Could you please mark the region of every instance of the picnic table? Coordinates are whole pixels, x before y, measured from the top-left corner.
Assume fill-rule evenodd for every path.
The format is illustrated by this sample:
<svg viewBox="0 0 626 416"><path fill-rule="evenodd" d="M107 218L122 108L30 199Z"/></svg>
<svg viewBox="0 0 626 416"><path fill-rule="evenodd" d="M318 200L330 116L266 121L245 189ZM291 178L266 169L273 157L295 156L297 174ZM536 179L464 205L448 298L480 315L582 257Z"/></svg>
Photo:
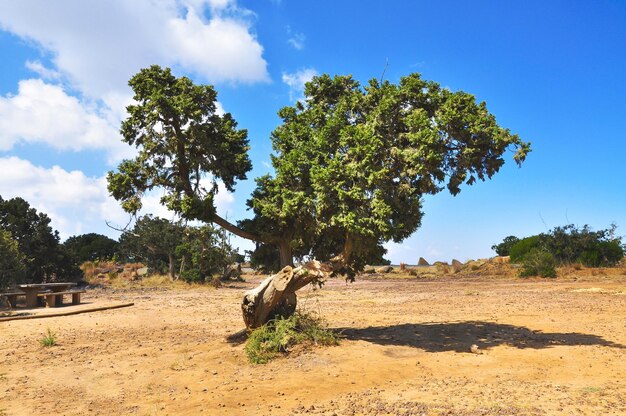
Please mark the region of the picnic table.
<svg viewBox="0 0 626 416"><path fill-rule="evenodd" d="M73 298L73 303L79 303L80 299L79 294L85 291L74 291L68 292L68 289L77 285L73 282L61 282L57 283L48 283L26 284L17 285L25 293L26 305L29 308L37 307L37 298L44 295L48 301L48 306L57 306L57 298L67 293L74 293L78 294L78 302L74 302L77 298Z"/></svg>

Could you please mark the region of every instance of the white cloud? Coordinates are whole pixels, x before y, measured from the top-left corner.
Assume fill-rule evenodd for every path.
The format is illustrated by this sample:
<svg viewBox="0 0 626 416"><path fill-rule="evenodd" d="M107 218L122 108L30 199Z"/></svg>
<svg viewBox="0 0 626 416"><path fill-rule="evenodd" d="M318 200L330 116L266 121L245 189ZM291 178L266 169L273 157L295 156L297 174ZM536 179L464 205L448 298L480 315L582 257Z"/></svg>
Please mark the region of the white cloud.
<svg viewBox="0 0 626 416"><path fill-rule="evenodd" d="M41 62L37 60L33 61L27 60L25 64L26 67L40 76L41 78L49 80L55 80L61 77L61 74L57 71L48 68L44 66Z"/></svg>
<svg viewBox="0 0 626 416"><path fill-rule="evenodd" d="M91 98L100 99L113 92L128 94L127 80L140 69L153 64L171 66L195 73L209 81L252 82L268 80L267 64L262 55L263 49L251 31L250 12L236 7L235 1L225 0L112 0L105 2L74 0L60 0L53 2L33 0L21 0L17 2L3 2L0 17L0 27L24 39L31 41L49 53L56 70L66 76L72 86ZM31 64L33 71L45 67ZM204 17L210 9L210 18Z"/></svg>
<svg viewBox="0 0 626 416"><path fill-rule="evenodd" d="M117 238L117 233L106 225L105 220L116 226L122 227L128 223L129 217L121 208L119 203L108 195L106 177L89 177L79 171L67 171L58 166L47 168L33 165L31 162L15 157L0 158L2 170L0 177L0 195L4 200L19 196L39 211L45 213L51 218L52 227L60 232L62 240L72 235L92 232L98 232ZM156 191L144 198L144 207L139 215L150 214L173 220L175 215L159 203L160 193ZM234 195L227 191L221 182L218 187L219 190L215 200L217 211L222 215L228 214L235 201Z"/></svg>
<svg viewBox="0 0 626 416"><path fill-rule="evenodd" d="M289 88L289 92L290 100L294 101L301 98L304 90L304 84L309 81L318 74L316 70L312 68L304 68L292 73L282 73L282 80Z"/></svg>
<svg viewBox="0 0 626 416"><path fill-rule="evenodd" d="M287 41L291 46L298 50L302 50L304 48L305 44L306 36L302 33L293 33L290 26L287 26L287 32L289 36L289 37Z"/></svg>
<svg viewBox="0 0 626 416"><path fill-rule="evenodd" d="M60 86L46 83L38 79L20 80L17 95L0 96L0 150L9 150L18 142L37 143L44 143L55 149L66 151L79 151L89 149L100 149L108 152L110 161L117 160L130 154L133 149L122 143L117 127L119 120L112 116L108 119L92 107L67 94Z"/></svg>

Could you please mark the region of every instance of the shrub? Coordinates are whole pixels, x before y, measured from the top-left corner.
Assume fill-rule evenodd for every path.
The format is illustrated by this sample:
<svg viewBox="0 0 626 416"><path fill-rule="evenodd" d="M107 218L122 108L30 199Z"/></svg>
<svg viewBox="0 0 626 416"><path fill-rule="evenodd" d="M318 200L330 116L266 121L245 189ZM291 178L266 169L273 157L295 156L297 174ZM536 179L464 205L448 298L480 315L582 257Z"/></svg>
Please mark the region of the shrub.
<svg viewBox="0 0 626 416"><path fill-rule="evenodd" d="M589 267L615 266L624 257L624 248L621 243L621 239L615 235L616 227L617 226L613 225L607 229L596 231L592 231L588 225L579 228L572 224L561 227L556 227L547 234L541 235L541 246L554 255L557 261L562 264L569 264L575 262L579 262Z"/></svg>
<svg viewBox="0 0 626 416"><path fill-rule="evenodd" d="M504 238L502 243L495 245L491 247L499 256L509 256L511 247L521 240L514 236L509 236Z"/></svg>
<svg viewBox="0 0 626 416"><path fill-rule="evenodd" d="M531 252L531 250L539 248L540 242L540 236L536 235L538 236L533 236L524 238L520 240L511 246L509 252L511 262L516 263L522 262L527 255Z"/></svg>
<svg viewBox="0 0 626 416"><path fill-rule="evenodd" d="M286 318L281 317L271 321L265 325L251 332L245 347L245 351L248 358L253 364L264 364L282 353L287 353L293 345L309 342L310 343L324 345L335 345L339 342L337 336L331 331L327 329L325 323L319 318L299 311L290 317Z"/></svg>
<svg viewBox="0 0 626 416"><path fill-rule="evenodd" d="M522 262L523 267L520 273L521 277L537 276L555 278L556 276L556 261L553 255L547 251L536 248L533 248L524 258Z"/></svg>

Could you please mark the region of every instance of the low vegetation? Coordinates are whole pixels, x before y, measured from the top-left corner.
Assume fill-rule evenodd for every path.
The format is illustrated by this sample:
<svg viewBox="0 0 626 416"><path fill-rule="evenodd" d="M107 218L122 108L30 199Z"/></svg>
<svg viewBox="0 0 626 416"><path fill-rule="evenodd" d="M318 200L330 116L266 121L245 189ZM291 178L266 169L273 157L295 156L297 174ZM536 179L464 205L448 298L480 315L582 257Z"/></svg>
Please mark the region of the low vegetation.
<svg viewBox="0 0 626 416"><path fill-rule="evenodd" d="M281 354L288 353L291 348L298 344L331 345L337 345L339 341L337 335L328 329L324 321L320 318L308 313L300 311L287 318L280 317L270 321L263 326L254 330L250 334L245 347L245 352L251 363L258 364L264 364Z"/></svg>
<svg viewBox="0 0 626 416"><path fill-rule="evenodd" d="M587 267L613 267L619 265L625 255L625 247L622 243L621 238L616 235L616 226L614 225L606 229L594 231L587 225L580 227L571 224L563 226L556 227L548 232L520 239L514 236L506 237L503 242L491 247L500 255L509 255L511 262L522 264L521 276L556 277L556 266L577 265L583 265Z"/></svg>
<svg viewBox="0 0 626 416"><path fill-rule="evenodd" d="M41 346L46 347L51 347L56 345L57 341L56 334L48 328L46 333L45 335L40 341Z"/></svg>

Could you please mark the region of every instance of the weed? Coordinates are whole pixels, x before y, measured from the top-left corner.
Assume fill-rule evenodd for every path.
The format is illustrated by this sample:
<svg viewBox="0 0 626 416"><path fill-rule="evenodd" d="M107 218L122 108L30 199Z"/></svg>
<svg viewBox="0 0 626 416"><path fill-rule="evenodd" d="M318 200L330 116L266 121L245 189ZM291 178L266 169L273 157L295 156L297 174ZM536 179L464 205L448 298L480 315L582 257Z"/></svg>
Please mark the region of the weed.
<svg viewBox="0 0 626 416"><path fill-rule="evenodd" d="M245 346L245 351L250 361L255 364L262 364L266 363L280 354L289 352L289 348L297 344L308 343L319 345L338 345L338 336L328 329L322 319L299 311L288 318L280 318L270 321L265 325L252 331Z"/></svg>
<svg viewBox="0 0 626 416"><path fill-rule="evenodd" d="M50 347L56 345L56 333L52 332L48 327L46 335L40 340L40 344L44 347Z"/></svg>

